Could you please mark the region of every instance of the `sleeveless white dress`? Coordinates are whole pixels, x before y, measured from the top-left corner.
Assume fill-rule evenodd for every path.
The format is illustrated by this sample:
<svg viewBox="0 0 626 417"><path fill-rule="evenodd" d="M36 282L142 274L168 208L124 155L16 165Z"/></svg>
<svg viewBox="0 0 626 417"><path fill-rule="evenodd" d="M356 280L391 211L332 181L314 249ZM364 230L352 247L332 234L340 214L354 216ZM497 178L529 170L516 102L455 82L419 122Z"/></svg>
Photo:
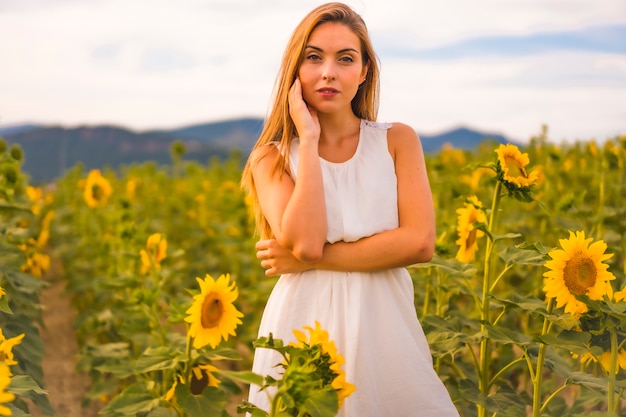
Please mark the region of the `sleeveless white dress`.
<svg viewBox="0 0 626 417"><path fill-rule="evenodd" d="M343 272L316 270L280 276L269 298L260 325L259 336L273 336L288 343L296 340L291 330L309 326L314 328L317 320L327 332L345 359L346 380L356 386L356 391L344 401L338 415L344 417L459 417L445 387L434 370L429 346L417 318L411 277L405 267L373 272ZM328 242L352 241L398 227L397 186L394 162L388 150L387 137L388 124L362 121L358 146L353 158L341 163L332 163L321 158L328 223ZM282 358L271 349L256 349L252 372L279 378L276 366ZM269 411L268 395L253 385L250 389L249 402ZM297 171L298 157L298 140L294 139L290 152L290 168L294 176Z"/></svg>

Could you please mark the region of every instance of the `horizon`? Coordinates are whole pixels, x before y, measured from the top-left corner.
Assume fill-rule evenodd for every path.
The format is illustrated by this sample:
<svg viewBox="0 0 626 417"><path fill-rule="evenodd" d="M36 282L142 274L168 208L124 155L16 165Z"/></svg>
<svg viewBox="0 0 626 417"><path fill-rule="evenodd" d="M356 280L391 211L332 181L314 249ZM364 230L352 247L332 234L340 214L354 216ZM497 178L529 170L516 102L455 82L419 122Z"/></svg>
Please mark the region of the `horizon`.
<svg viewBox="0 0 626 417"><path fill-rule="evenodd" d="M238 122L246 120L262 121L266 120L262 117L248 116L243 116L203 122L198 122L169 128L149 129L134 129L118 124L87 124L67 125L55 123L48 124L34 123L22 123L11 125L2 125L0 122L0 137L5 131L20 130L25 127L27 130L36 129L59 128L67 130L72 130L86 128L114 128L128 131L134 134L141 134L157 132L172 133L173 131L216 124L232 122ZM433 138L464 130L474 133L482 134L486 137L493 136L499 136L505 139L511 143L519 145L526 144L531 138L524 140L508 136L504 133L492 130L480 129L482 128L466 125L456 125L436 131L428 132L415 130L421 138ZM601 142L612 139L616 136L604 138L577 139L574 141L557 141L549 140L554 143L560 143L564 142L573 143L580 141L585 142L593 140ZM12 135L16 133L8 133L8 135Z"/></svg>

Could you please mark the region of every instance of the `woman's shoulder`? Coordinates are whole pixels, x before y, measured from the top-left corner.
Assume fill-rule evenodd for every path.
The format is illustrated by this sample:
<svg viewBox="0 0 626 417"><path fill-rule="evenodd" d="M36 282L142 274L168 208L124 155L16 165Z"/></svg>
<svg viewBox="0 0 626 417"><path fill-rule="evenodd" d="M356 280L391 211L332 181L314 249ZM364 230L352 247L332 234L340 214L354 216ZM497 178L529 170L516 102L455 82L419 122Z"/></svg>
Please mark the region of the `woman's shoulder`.
<svg viewBox="0 0 626 417"><path fill-rule="evenodd" d="M400 122L389 123L390 126L388 130L388 139L392 141L407 142L405 141L415 142L415 141L419 142L419 137L415 129L408 125L404 123Z"/></svg>
<svg viewBox="0 0 626 417"><path fill-rule="evenodd" d="M413 128L407 124L400 122L390 122L392 123L388 123L390 127L389 128L389 133L391 134L400 135L404 135L417 136L417 134L414 128Z"/></svg>
<svg viewBox="0 0 626 417"><path fill-rule="evenodd" d="M281 148L281 144L276 141L272 141L265 144L255 147L251 152L248 159L248 162L255 171L264 170L262 171L273 170L279 159L284 159L285 155ZM287 171L288 167L286 167Z"/></svg>
<svg viewBox="0 0 626 417"><path fill-rule="evenodd" d="M395 122L390 124L391 126L388 131L387 136L388 144L392 152L402 150L407 151L419 149L421 150L422 147L420 139L415 129L405 123Z"/></svg>
<svg viewBox="0 0 626 417"><path fill-rule="evenodd" d="M257 162L269 156L277 156L277 153L279 153L278 142L272 141L267 143L253 148L248 158L252 161Z"/></svg>

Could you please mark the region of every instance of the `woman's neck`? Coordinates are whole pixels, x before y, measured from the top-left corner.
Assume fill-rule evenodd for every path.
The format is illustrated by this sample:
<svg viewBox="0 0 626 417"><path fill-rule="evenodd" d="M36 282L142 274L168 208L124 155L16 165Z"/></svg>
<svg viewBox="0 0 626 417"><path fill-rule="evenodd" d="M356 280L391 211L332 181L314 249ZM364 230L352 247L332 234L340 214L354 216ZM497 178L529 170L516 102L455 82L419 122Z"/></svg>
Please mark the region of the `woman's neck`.
<svg viewBox="0 0 626 417"><path fill-rule="evenodd" d="M331 144L336 144L342 142L344 139L352 137L359 132L361 120L351 112L349 115L326 115L322 114L318 115L321 131L320 141L321 143L325 142Z"/></svg>

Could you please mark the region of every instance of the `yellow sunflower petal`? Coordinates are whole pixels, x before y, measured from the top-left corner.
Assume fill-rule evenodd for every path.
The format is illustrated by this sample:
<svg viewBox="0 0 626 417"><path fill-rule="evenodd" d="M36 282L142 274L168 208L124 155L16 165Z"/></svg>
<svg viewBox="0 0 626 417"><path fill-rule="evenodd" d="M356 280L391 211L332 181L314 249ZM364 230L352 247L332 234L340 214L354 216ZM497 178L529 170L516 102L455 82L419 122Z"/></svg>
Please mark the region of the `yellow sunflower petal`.
<svg viewBox="0 0 626 417"><path fill-rule="evenodd" d="M544 272L544 285L543 289L547 297L556 299L558 308L565 307L566 312L577 316L588 311L587 306L575 297L578 295L586 295L591 299L600 300L607 296L612 297L612 289L610 281L615 279L614 275L608 271L608 265L601 262L612 255L603 254L607 246L603 241L592 242L593 238L585 238L584 231L570 232L570 239L559 239L561 249L555 249L549 252L550 259L543 265L550 270Z"/></svg>
<svg viewBox="0 0 626 417"><path fill-rule="evenodd" d="M502 181L507 188L514 188L519 189L532 186L538 181L539 177L536 172L527 173L526 167L529 163L529 158L527 153L522 153L517 146L510 144L501 144L496 150L498 164L497 165L498 178Z"/></svg>
<svg viewBox="0 0 626 417"><path fill-rule="evenodd" d="M456 257L458 261L467 263L472 262L475 258L476 253L478 249L478 239L484 236L484 232L475 228L473 225L475 222L486 223L487 221L485 213L482 209L482 205L476 196L470 196L464 206L456 210L458 215L457 222L457 233L459 237L455 242L459 247Z"/></svg>
<svg viewBox="0 0 626 417"><path fill-rule="evenodd" d="M197 278L201 290L200 294L196 295L190 308L185 312L189 315L184 320L190 324L189 333L194 340L192 345L197 349L209 345L214 349L222 340L227 340L230 335L234 336L237 325L243 323L240 319L244 315L237 310L233 304L239 294L235 283L229 284L231 278L227 275L222 275L215 281L208 273L203 280Z"/></svg>

